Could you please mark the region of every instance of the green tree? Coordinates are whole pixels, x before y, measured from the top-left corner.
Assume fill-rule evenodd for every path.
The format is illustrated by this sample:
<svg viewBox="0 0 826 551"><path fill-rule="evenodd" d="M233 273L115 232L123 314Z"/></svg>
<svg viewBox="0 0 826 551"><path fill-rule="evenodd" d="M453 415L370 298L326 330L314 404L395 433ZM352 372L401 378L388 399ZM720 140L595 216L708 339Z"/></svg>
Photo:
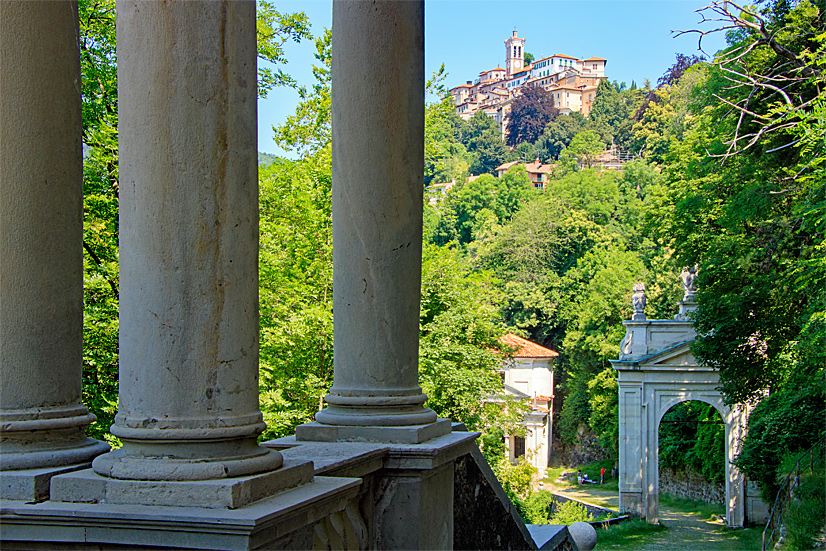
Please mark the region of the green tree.
<svg viewBox="0 0 826 551"><path fill-rule="evenodd" d="M587 120L580 112L573 112L567 115L558 117L546 125L542 134L537 140L535 144L538 157L543 160L549 161L557 159L559 155L571 142L575 136L586 129L587 124Z"/></svg>
<svg viewBox="0 0 826 551"><path fill-rule="evenodd" d="M435 182L445 182L454 179L464 181L475 158L470 154L459 138L463 121L459 118L454 109L451 96L446 92L442 83L447 75L443 65L432 76L426 85L426 91L440 97L439 101L428 103L425 109L425 169L424 173L425 185Z"/></svg>
<svg viewBox="0 0 826 551"><path fill-rule="evenodd" d="M637 109L643 98L643 93L640 89L634 90L626 89L624 84L602 80L599 84L589 116L591 123L590 129L596 131L605 143L609 143L613 140L614 144L622 150L628 150L631 145L633 120L632 115Z"/></svg>
<svg viewBox="0 0 826 551"><path fill-rule="evenodd" d="M469 243L486 228L486 221L493 219L498 223L508 221L534 191L524 167L512 167L510 171L501 178L496 178L486 173L472 181L458 185L449 192L442 208L442 212L433 236L435 243L442 245L455 241L463 246Z"/></svg>
<svg viewBox="0 0 826 551"><path fill-rule="evenodd" d="M420 356L419 365L420 383L428 399L426 404L441 416L465 423L470 430L477 430L513 433L525 409L518 403L506 401L504 406L485 400L496 394L503 395L502 382L497 372L502 366L502 354L497 353L501 348L498 338L502 331L496 324L496 304L498 297L489 273L473 271L455 250L426 244L423 250L422 299L420 313Z"/></svg>
<svg viewBox="0 0 826 551"><path fill-rule="evenodd" d="M586 130L576 135L569 144L559 155L559 163L568 170L577 170L585 168L593 168L597 163L597 157L605 148L605 144L596 132L592 130Z"/></svg>
<svg viewBox="0 0 826 551"><path fill-rule="evenodd" d="M474 155L474 159L470 167L470 173L475 174L487 174L496 175L496 168L508 160L509 154L501 135L498 125L492 118L482 111L477 111L470 120L461 127L462 140L468 151Z"/></svg>
<svg viewBox="0 0 826 551"><path fill-rule="evenodd" d="M522 93L513 100L507 126L507 145L514 146L523 142L534 143L544 130L545 126L557 117L559 112L554 105L553 95L541 86L522 87Z"/></svg>
<svg viewBox="0 0 826 551"><path fill-rule="evenodd" d="M289 116L284 123L273 127L275 143L285 151L293 151L302 156L312 156L331 144L331 98L330 93L332 52L331 47L332 34L328 29L321 36L315 39L317 65L313 65L313 74L316 81L310 89L303 86L299 88L300 100L294 114Z"/></svg>
<svg viewBox="0 0 826 551"><path fill-rule="evenodd" d="M84 147L85 151L83 193L84 230L83 245L84 251L83 402L98 419L87 431L91 437L117 442L107 433L117 409L118 355L118 205L117 92L115 38L115 0L94 2L82 0L78 3L79 17L79 42L82 80L81 85Z"/></svg>
<svg viewBox="0 0 826 551"><path fill-rule="evenodd" d="M260 404L268 427L262 439L290 435L297 424L310 421L332 383L333 365L331 172L330 151L328 146L314 156L294 161L279 158L273 165L260 169L259 185L260 235L259 261L260 339Z"/></svg>
<svg viewBox="0 0 826 551"><path fill-rule="evenodd" d="M264 98L272 88L282 86L296 87L296 80L286 73L280 68L288 63L284 52L284 46L288 41L299 42L303 39L311 38L309 20L303 12L291 13L282 13L276 10L271 2L264 0L258 0L256 7L257 49L259 58L268 62L270 66L258 66L258 96Z"/></svg>

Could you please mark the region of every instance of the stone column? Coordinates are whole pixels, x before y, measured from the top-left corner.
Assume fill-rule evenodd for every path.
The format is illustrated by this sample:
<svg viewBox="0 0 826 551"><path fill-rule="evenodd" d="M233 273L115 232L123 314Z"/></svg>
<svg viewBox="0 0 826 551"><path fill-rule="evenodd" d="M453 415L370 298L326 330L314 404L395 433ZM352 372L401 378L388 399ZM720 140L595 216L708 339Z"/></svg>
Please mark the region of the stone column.
<svg viewBox="0 0 826 551"><path fill-rule="evenodd" d="M89 463L94 456L108 451L108 445L85 437L85 430L95 418L81 402L82 346L82 140L77 6L75 2L2 1L0 7L0 143L0 338L0 468L3 472L0 494L3 498L32 500L47 497L51 475Z"/></svg>
<svg viewBox="0 0 826 551"><path fill-rule="evenodd" d="M387 442L416 442L450 432L448 421L438 421L434 412L422 406L426 399L418 383L418 349L422 228L424 114L424 1L380 1L338 0L333 3L332 118L334 309L334 385L325 399L329 407L316 415L317 422L299 427L297 435L302 440L331 440L356 436ZM427 426L414 431L392 427ZM353 430L346 427L382 427Z"/></svg>
<svg viewBox="0 0 826 551"><path fill-rule="evenodd" d="M96 473L114 478L140 480L200 480L239 477L276 469L283 463L280 453L257 446L256 438L265 427L258 403L258 231L256 129L256 40L254 1L208 1L170 2L119 0L117 24L120 170L120 408L111 432L123 441L123 448L95 459L93 467Z"/></svg>

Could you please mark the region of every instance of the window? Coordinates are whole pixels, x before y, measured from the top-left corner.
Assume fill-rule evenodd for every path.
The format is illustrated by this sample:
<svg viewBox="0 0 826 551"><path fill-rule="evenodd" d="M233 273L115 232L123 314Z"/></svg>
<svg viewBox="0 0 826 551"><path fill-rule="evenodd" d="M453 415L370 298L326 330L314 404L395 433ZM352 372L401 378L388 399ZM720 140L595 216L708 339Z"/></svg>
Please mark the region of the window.
<svg viewBox="0 0 826 551"><path fill-rule="evenodd" d="M518 436L514 436L514 457L517 458L525 456L525 441L524 437Z"/></svg>

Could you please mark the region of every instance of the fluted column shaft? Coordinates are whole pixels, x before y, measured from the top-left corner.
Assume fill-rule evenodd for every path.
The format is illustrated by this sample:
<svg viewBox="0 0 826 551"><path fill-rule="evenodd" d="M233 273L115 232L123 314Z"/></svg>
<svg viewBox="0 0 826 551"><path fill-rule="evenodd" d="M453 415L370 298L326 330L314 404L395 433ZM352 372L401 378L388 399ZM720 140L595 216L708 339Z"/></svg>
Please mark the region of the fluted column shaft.
<svg viewBox="0 0 826 551"><path fill-rule="evenodd" d="M85 437L85 430L95 418L81 402L82 360L82 134L77 4L73 2L3 1L0 5L0 245L0 435L0 469L6 471L82 464L108 449L108 445Z"/></svg>
<svg viewBox="0 0 826 551"><path fill-rule="evenodd" d="M322 424L392 426L417 425L435 422L436 414L422 406L426 398L418 384L418 349L422 227L424 119L424 2L337 0L333 2L332 117L334 312L334 384L326 400L329 406L315 417Z"/></svg>
<svg viewBox="0 0 826 551"><path fill-rule="evenodd" d="M98 458L92 466L98 474L124 479L191 480L243 476L279 467L281 454L258 446L255 438L265 429L258 403L258 233L256 130L256 41L255 6L253 0L168 2L123 0L117 2L120 178L120 381L119 410L111 432L123 440L123 449Z"/></svg>

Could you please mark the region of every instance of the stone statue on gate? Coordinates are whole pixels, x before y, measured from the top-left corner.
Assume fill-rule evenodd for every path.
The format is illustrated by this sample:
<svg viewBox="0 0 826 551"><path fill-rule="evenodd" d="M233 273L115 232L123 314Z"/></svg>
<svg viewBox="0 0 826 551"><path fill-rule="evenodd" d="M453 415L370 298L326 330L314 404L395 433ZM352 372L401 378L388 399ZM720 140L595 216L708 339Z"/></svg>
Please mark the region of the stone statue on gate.
<svg viewBox="0 0 826 551"><path fill-rule="evenodd" d="M646 305L645 284L643 283L635 283L633 286L632 302L633 312L632 320L645 320L646 318L644 311Z"/></svg>
<svg viewBox="0 0 826 551"><path fill-rule="evenodd" d="M684 267L679 277L682 281L684 292L683 302L694 302L697 289L695 283L698 270L698 264L693 266L688 266Z"/></svg>

